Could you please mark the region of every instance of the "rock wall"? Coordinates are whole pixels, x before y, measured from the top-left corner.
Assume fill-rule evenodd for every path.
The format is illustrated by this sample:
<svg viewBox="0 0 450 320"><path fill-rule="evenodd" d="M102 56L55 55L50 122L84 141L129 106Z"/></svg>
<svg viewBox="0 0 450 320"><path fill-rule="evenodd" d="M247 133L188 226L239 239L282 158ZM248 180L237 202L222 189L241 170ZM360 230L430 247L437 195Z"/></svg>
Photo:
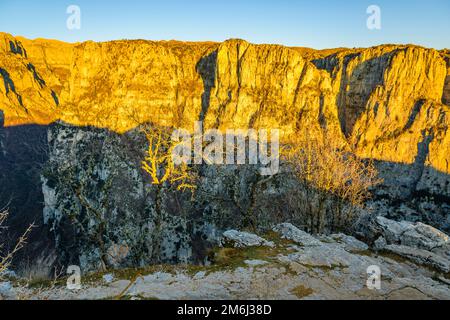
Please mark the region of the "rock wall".
<svg viewBox="0 0 450 320"><path fill-rule="evenodd" d="M446 78L444 87L443 92L442 102L448 106L450 105L450 51L448 50L444 50L442 53L443 56L447 64L447 76Z"/></svg>
<svg viewBox="0 0 450 320"><path fill-rule="evenodd" d="M414 46L382 46L365 49L344 49L327 52L315 51L271 45L253 45L241 40L230 40L223 43L198 43L135 41L69 44L45 40L32 41L3 34L0 49L2 53L0 66L4 83L0 96L5 115L5 125L32 123L50 123L59 120L75 125L90 125L123 133L145 122L192 129L194 120L205 120L206 126L219 128L278 127L287 138L302 128L327 130L333 138L344 143L351 137L352 145L360 156L413 165L416 161L420 145L430 136L429 153L425 164L444 173L449 173L448 105L444 104L448 91L448 52Z"/></svg>
<svg viewBox="0 0 450 320"><path fill-rule="evenodd" d="M401 202L403 207L392 210L402 215L413 210L412 220L425 217L432 225L448 227L450 185L449 80L448 52L414 46L381 46L364 49L341 49L320 51L271 45L254 45L241 40L231 40L221 43L198 43L137 41L90 42L71 44L48 40L29 40L0 33L0 108L4 117L0 131L0 144L2 157L1 194L12 190L14 199L22 199L35 194L27 204L13 199L11 210L16 215L26 214L29 205L35 209L28 217L38 218L47 229L62 263L79 263L88 268L98 268L104 265L137 265L161 261L180 262L204 261L218 229L241 227L249 207L256 198L262 206L257 213L260 222L286 221L291 214L282 199L295 184L281 177L254 188L258 178L253 167L203 167L197 202L188 201L189 195L167 193L162 213L155 213L155 189L140 168L146 141L139 132L139 125L149 122L164 126L192 129L194 121L203 120L206 128L279 128L285 141L300 132L326 131L329 137L360 156L377 160L384 183L375 193L378 198L390 198L390 203L377 209L389 211L393 203ZM20 178L10 168L13 163L18 168L27 166L31 155L31 170L22 170ZM32 132L28 126L38 126L40 135ZM14 132L24 132L22 138L15 138Z"/></svg>
<svg viewBox="0 0 450 320"><path fill-rule="evenodd" d="M258 167L252 166L228 166L224 167L202 166L199 173L200 182L193 202L191 192L175 192L152 185L148 174L141 169L141 164L147 144L145 137L138 129L121 135L102 128L78 127L59 123L50 126L48 130L49 158L42 172L42 187L44 198L43 223L48 226L59 255L59 261L64 264L71 263L79 264L85 270L107 267L147 265L151 263L207 263L209 250L219 242L220 230L232 227L237 228L246 224L247 213L252 205L252 198L262 205L251 213L256 215L255 219L262 225L270 226L272 222L290 219L280 199L288 190L286 183L282 184L279 178L260 186L258 182L263 179L257 174ZM162 208L156 207L158 191L163 195Z"/></svg>

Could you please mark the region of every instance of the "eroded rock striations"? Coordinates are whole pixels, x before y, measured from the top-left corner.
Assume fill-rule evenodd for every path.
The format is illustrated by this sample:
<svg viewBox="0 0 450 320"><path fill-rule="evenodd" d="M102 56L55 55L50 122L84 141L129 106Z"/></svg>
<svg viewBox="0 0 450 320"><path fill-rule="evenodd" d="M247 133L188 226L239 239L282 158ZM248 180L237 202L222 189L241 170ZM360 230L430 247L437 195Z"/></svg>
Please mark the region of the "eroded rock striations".
<svg viewBox="0 0 450 320"><path fill-rule="evenodd" d="M202 167L198 199L192 204L187 194L167 193L162 216L155 217L155 190L140 167L146 142L138 127L150 122L163 126L192 129L195 121L204 121L205 128L279 128L285 140L305 129L326 131L329 137L362 157L376 159L384 184L376 190L372 206L378 214L426 222L445 230L450 230L450 169L449 96L450 58L448 50L439 51L415 46L387 45L364 49L341 49L320 51L271 45L254 45L242 40L231 40L221 43L198 43L137 41L90 42L71 44L42 39L32 40L0 34L0 124L1 202L11 201L11 213L26 222L36 220L49 227L39 235L51 239L61 263L79 263L87 268L99 268L103 265L133 265L159 261L187 262L205 259L210 244L217 243L219 230L241 227L249 207L258 199L263 205L257 211L258 221L277 223L289 218L281 196L294 184L278 177L260 185L254 167ZM155 234L156 218L163 220L163 234ZM45 251L53 246L45 243Z"/></svg>

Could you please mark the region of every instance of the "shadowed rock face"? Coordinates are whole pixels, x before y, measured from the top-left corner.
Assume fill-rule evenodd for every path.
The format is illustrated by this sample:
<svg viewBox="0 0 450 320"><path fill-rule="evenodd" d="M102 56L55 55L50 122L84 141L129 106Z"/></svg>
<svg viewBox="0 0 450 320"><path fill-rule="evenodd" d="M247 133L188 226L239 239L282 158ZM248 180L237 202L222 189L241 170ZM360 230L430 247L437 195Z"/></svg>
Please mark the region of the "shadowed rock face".
<svg viewBox="0 0 450 320"><path fill-rule="evenodd" d="M230 40L223 43L198 43L137 41L91 42L71 44L48 40L29 40L0 34L0 107L4 116L4 127L0 129L0 155L2 159L1 193L14 192L11 214L41 220L47 227L62 262L82 263L89 268L98 268L100 263L108 263L107 251L127 245L132 250L122 264L133 265L159 261L183 262L204 260L209 246L215 244L215 229L241 227L243 213L254 199L255 169L250 167L236 168L203 168L200 190L207 192L194 203L182 200L189 195L167 195L164 221L166 225L165 234L156 235L163 246L162 252L153 253L154 192L140 166L146 142L136 128L149 121L162 126L181 127L192 130L194 121L203 120L206 128L279 128L286 140L303 128L327 131L329 136L363 157L378 160L385 183L376 193L378 198L387 199L389 209L400 199L419 218L425 215L428 223L447 229L450 163L448 52L412 46L382 46L365 49L340 49L323 51L268 45L253 45L241 40ZM291 214L281 199L293 184L275 180L255 192L263 206L259 213L261 222L288 219ZM100 225L90 215L106 217L109 224ZM424 208L422 202L430 203L432 194L438 207ZM34 194L32 202L22 202L24 195ZM41 125L37 134L26 125ZM92 239L99 230L105 235L100 239ZM38 158L28 171L29 158ZM11 169L12 163L20 172L20 177ZM16 138L15 132L24 132L23 138Z"/></svg>

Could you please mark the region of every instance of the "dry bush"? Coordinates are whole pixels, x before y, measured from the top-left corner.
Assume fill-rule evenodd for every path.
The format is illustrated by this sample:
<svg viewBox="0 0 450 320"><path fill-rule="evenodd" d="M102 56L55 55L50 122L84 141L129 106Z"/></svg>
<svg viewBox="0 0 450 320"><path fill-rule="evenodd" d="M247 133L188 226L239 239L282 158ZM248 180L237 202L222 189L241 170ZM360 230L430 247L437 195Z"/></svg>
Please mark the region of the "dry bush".
<svg viewBox="0 0 450 320"><path fill-rule="evenodd" d="M4 273L8 268L11 264L13 258L16 253L23 248L26 243L26 240L34 225L30 225L21 237L17 241L14 247L9 252L3 253L4 249L4 243L0 243L0 279ZM0 211L0 239L4 239L7 228L4 224L8 216L8 212L5 210Z"/></svg>
<svg viewBox="0 0 450 320"><path fill-rule="evenodd" d="M305 227L309 232L314 233L344 231L351 228L356 219L359 210L370 195L369 189L380 182L377 172L372 162L362 160L355 155L336 144L332 138L322 133L305 133L297 136L283 152L283 158L301 186L288 196L289 205L301 215L306 218Z"/></svg>

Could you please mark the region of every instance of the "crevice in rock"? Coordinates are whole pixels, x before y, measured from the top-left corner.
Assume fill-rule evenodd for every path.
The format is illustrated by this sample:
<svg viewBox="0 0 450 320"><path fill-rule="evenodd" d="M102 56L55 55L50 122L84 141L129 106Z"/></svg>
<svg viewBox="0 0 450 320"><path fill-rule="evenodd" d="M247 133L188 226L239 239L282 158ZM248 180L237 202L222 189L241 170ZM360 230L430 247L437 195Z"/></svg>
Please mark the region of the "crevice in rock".
<svg viewBox="0 0 450 320"><path fill-rule="evenodd" d="M42 88L47 85L46 84L45 80L40 76L35 67L32 63L28 63L27 68L33 75L33 79L34 78L37 83L38 81L38 83L42 90Z"/></svg>
<svg viewBox="0 0 450 320"><path fill-rule="evenodd" d="M427 158L429 154L429 144L433 141L434 137L434 133L428 133L424 130L422 131L423 141L419 142L417 147L418 149L414 164L414 169L411 173L412 178L412 182L410 186L410 190L409 195L410 196L417 190L417 186L421 179L423 175L425 169L425 165Z"/></svg>
<svg viewBox="0 0 450 320"><path fill-rule="evenodd" d="M447 74L446 78L444 82L443 94L442 99L442 103L448 106L450 106L450 52L447 52L447 54L444 58L447 66Z"/></svg>
<svg viewBox="0 0 450 320"><path fill-rule="evenodd" d="M415 120L418 114L420 113L421 109L425 103L426 102L424 99L420 99L422 100L417 101L412 109L407 122L404 127L402 131L403 132L404 132L410 129L414 123Z"/></svg>
<svg viewBox="0 0 450 320"><path fill-rule="evenodd" d="M57 106L59 106L59 99L56 93L52 90L51 91L52 98L53 98L56 105Z"/></svg>
<svg viewBox="0 0 450 320"><path fill-rule="evenodd" d="M10 75L5 69L1 68L0 69L0 74L2 77L4 81L4 85L6 92L7 96L10 91L11 91L14 93L21 107L22 106L26 111L28 110L24 107L22 99L22 96L16 92L16 89L13 81L10 76Z"/></svg>
<svg viewBox="0 0 450 320"><path fill-rule="evenodd" d="M25 57L26 59L27 57L27 53L21 42L16 40L17 41L14 41L10 40L9 43L10 47L10 51L15 54L17 54Z"/></svg>
<svg viewBox="0 0 450 320"><path fill-rule="evenodd" d="M205 56L198 62L196 66L196 70L200 75L203 81L204 89L202 96L202 102L201 111L198 117L199 121L204 121L209 108L210 102L211 92L215 85L216 78L217 60L218 51L216 50L211 53Z"/></svg>

